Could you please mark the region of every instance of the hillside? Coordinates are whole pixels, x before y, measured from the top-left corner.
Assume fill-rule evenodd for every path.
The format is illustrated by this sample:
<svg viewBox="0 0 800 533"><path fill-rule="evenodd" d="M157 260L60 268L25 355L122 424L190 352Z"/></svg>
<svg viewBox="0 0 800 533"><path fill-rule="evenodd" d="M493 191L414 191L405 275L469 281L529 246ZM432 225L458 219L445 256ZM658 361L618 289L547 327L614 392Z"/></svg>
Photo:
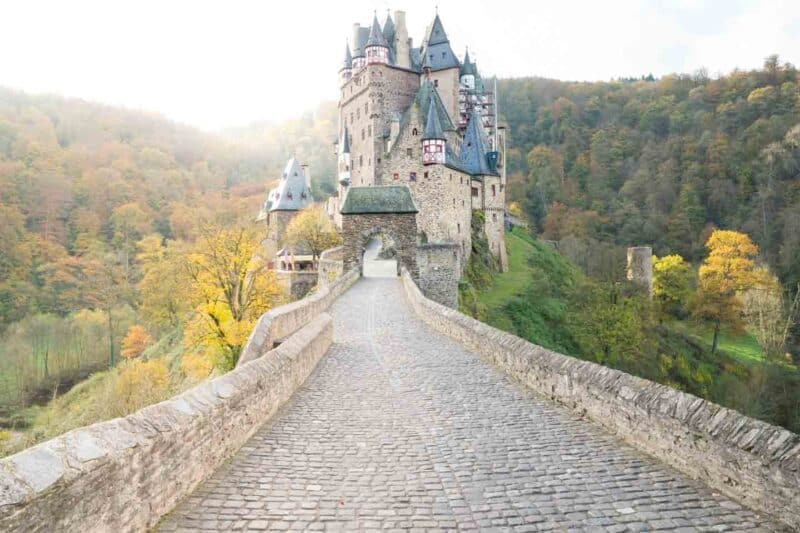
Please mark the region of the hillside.
<svg viewBox="0 0 800 533"><path fill-rule="evenodd" d="M703 257L703 245L712 226L743 231L757 242L765 259L787 288L795 288L800 280L800 95L797 70L772 56L759 71L736 71L713 80L702 70L693 75L673 75L654 80L578 83L532 78L499 81L500 111L509 126L510 198L518 200L545 239L581 241L579 264L589 255L617 254L614 245L652 244L658 256L676 252L693 262ZM613 277L600 263L593 272L600 276Z"/></svg>
<svg viewBox="0 0 800 533"><path fill-rule="evenodd" d="M236 313L228 317L213 284L202 277L202 254L212 245L225 252L231 266L257 272L253 264L233 261L239 255L249 256L260 239L259 226L253 223L267 188L292 153L312 164L313 187L321 199L331 190L329 146L334 137L330 105L288 123L256 125L216 135L174 123L155 114L46 95L36 95L0 88L0 353L0 428L25 426L32 415L23 409L32 404L43 405L98 370L113 368L102 387L118 396L131 383L150 383L151 392L110 407L124 409L177 388L191 372L181 366L182 353L221 367L229 364L252 317ZM202 317L221 319L224 347L209 345ZM248 313L254 313L275 303L275 294L267 285L263 298ZM236 236L237 249L224 250L224 240ZM210 368L204 363L193 368L207 375Z"/></svg>
<svg viewBox="0 0 800 533"><path fill-rule="evenodd" d="M508 272L495 275L489 284L480 290L478 296L487 323L545 347L631 373L696 395L797 432L800 428L800 370L795 366L765 361L756 341L749 334L727 335L716 354L710 354L710 338L691 321L661 320L653 304L633 288L619 283L608 283L585 276L577 266L551 246L533 239L520 228L515 228L507 237L510 268Z"/></svg>

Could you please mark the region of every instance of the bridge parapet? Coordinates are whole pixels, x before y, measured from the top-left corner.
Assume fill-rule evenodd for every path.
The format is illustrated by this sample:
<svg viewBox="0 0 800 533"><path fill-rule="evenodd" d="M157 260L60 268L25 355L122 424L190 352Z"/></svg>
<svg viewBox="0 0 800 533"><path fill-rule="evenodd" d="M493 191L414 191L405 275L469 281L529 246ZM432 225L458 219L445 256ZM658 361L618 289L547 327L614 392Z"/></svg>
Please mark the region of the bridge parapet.
<svg viewBox="0 0 800 533"><path fill-rule="evenodd" d="M405 293L412 307L422 320L487 359L538 394L560 403L595 422L632 445L755 510L773 516L791 527L800 529L800 436L784 429L749 417L692 395L612 369L551 351L494 328L426 298L405 270L402 275Z"/></svg>
<svg viewBox="0 0 800 533"><path fill-rule="evenodd" d="M270 418L306 379L333 342L333 329L330 314L319 313L286 341L263 356L215 379L203 383L171 399L143 409L131 415L75 430L0 461L0 531L41 532L54 531L106 532L111 531L139 531L149 529L244 444L261 425Z"/></svg>
<svg viewBox="0 0 800 533"><path fill-rule="evenodd" d="M262 315L257 322L241 353L237 367L255 359L272 349L277 341L284 339L308 323L321 313L327 310L336 298L358 280L360 271L356 268L351 270L328 286L319 288L316 292L302 299L273 309Z"/></svg>

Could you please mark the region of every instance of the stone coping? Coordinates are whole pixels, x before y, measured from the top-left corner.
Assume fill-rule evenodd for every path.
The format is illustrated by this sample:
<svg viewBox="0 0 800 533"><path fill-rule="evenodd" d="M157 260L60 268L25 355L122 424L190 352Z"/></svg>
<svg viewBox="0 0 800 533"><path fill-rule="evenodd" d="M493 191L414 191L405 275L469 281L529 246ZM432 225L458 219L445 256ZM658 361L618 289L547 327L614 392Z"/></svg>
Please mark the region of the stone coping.
<svg viewBox="0 0 800 533"><path fill-rule="evenodd" d="M554 352L487 325L461 313L425 298L406 270L401 274L406 296L415 312L428 324L479 354L537 393L562 404L600 425L630 444L755 510L773 516L790 527L800 529L800 436L783 428L763 422L684 392L593 363Z"/></svg>
<svg viewBox="0 0 800 533"><path fill-rule="evenodd" d="M352 269L331 284L323 287L319 287L317 291L297 301L272 309L260 317L241 352L237 367L255 359L272 349L276 341L286 338L312 320L316 316L329 308L339 295L345 291L357 281L360 275L358 269Z"/></svg>
<svg viewBox="0 0 800 533"><path fill-rule="evenodd" d="M182 499L233 455L252 435L303 384L333 341L333 324L330 315L321 313L279 346L258 359L165 401L144 408L130 415L75 430L0 460L0 531L40 532L53 531L107 532L112 531L139 531L151 528Z"/></svg>

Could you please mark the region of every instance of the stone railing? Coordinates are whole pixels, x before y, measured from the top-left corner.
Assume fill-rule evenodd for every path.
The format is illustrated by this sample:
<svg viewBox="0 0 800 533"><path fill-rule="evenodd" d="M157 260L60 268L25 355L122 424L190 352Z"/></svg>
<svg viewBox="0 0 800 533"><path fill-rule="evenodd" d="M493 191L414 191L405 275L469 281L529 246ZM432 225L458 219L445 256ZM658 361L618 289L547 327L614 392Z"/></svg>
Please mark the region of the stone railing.
<svg viewBox="0 0 800 533"><path fill-rule="evenodd" d="M773 516L793 528L800 528L800 436L784 429L746 416L689 394L608 368L551 351L494 328L425 298L408 273L403 271L405 295L416 313L429 325L460 342L539 394L562 404L597 423L627 442L753 509Z"/></svg>
<svg viewBox="0 0 800 533"><path fill-rule="evenodd" d="M272 309L260 317L249 338L242 350L237 366L242 365L259 357L271 349L279 341L287 337L309 322L315 317L328 309L331 304L345 291L357 281L360 275L358 269L353 269L329 286L320 288L315 292L300 300Z"/></svg>
<svg viewBox="0 0 800 533"><path fill-rule="evenodd" d="M318 267L318 288L328 287L341 277L344 272L343 259L344 255L342 246L324 250L320 256Z"/></svg>
<svg viewBox="0 0 800 533"><path fill-rule="evenodd" d="M147 530L242 446L263 423L268 420L306 379L333 342L332 318L322 312L279 346L262 357L217 378L201 384L171 399L143 409L131 415L75 430L0 461L0 531L40 532L59 531L101 532Z"/></svg>

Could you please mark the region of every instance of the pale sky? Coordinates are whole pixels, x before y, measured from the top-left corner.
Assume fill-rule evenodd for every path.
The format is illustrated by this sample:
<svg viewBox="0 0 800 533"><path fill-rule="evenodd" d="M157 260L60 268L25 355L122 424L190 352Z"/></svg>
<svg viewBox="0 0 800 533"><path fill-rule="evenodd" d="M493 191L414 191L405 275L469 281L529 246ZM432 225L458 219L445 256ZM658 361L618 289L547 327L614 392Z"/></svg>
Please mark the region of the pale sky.
<svg viewBox="0 0 800 533"><path fill-rule="evenodd" d="M438 8L455 53L461 58L467 45L483 76L538 76L568 80L607 80L619 77L691 72L703 67L712 75L738 68L758 68L765 57L776 52L785 61L800 65L800 0L549 0L545 1L467 0L250 1L104 0L2 0L0 7L0 85L35 92L46 92L161 113L172 119L209 130L246 125L254 121L287 119L315 108L320 100L337 98L337 74L354 21L369 24L376 9L382 24L388 10L403 9L416 47Z"/></svg>

